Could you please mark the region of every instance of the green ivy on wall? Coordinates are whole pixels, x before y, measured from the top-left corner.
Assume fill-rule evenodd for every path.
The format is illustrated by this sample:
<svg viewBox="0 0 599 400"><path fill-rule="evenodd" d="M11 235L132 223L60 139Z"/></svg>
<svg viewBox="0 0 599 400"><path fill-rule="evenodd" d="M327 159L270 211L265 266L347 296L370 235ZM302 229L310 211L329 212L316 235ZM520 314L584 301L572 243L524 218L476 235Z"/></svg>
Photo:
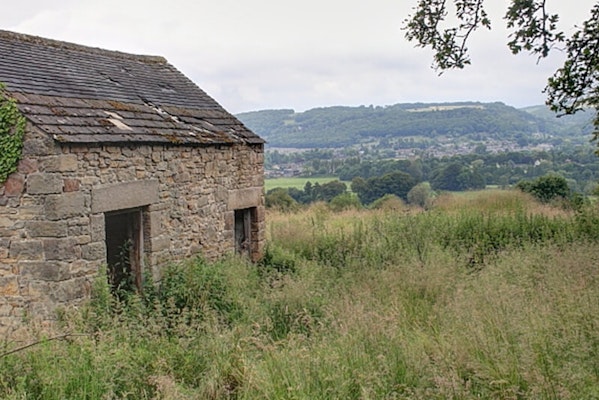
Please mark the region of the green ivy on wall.
<svg viewBox="0 0 599 400"><path fill-rule="evenodd" d="M4 183L10 174L16 171L18 163L21 157L26 121L17 108L15 100L7 96L4 86L0 82L0 184Z"/></svg>

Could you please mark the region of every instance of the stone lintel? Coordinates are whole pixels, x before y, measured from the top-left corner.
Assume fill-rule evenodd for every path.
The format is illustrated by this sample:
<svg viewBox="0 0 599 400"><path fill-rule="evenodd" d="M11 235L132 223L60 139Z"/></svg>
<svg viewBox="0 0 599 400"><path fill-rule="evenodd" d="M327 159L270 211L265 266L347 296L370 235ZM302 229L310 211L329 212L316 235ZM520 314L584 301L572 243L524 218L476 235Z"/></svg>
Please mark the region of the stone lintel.
<svg viewBox="0 0 599 400"><path fill-rule="evenodd" d="M262 206L263 188L261 187L252 187L250 188L241 189L233 190L229 191L228 196L228 210L246 209L247 208Z"/></svg>
<svg viewBox="0 0 599 400"><path fill-rule="evenodd" d="M159 201L159 182L156 180L141 180L102 186L92 189L92 213L98 213L127 209L150 205Z"/></svg>

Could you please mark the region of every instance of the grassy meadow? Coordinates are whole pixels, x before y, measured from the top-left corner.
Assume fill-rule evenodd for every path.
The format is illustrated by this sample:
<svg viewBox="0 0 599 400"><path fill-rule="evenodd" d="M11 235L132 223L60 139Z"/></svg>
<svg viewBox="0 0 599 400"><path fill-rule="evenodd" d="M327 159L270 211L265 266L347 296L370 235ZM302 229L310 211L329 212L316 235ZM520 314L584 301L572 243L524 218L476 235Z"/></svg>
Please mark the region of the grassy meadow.
<svg viewBox="0 0 599 400"><path fill-rule="evenodd" d="M425 212L398 204L373 210L354 210L334 213L323 203L291 214L268 212L267 251L263 261L255 266L235 257L210 264L198 259L169 268L159 288L147 286L143 295L116 301L102 281L97 283L89 306L63 311L53 329L32 324L15 339L6 339L0 350L0 399L475 399L599 399L599 210L594 207L575 212L539 204L520 192L494 190L463 196L444 195L437 198L432 209ZM19 346L38 341L34 346L19 350Z"/></svg>
<svg viewBox="0 0 599 400"><path fill-rule="evenodd" d="M317 183L321 184L327 183L334 180L338 180L338 177L313 177L309 178L303 177L281 177L279 178L271 178L265 179L265 190L268 191L274 188L280 187L283 188L294 188L302 190L304 189L306 183L309 181L313 184ZM347 184L349 188L349 183L347 183Z"/></svg>

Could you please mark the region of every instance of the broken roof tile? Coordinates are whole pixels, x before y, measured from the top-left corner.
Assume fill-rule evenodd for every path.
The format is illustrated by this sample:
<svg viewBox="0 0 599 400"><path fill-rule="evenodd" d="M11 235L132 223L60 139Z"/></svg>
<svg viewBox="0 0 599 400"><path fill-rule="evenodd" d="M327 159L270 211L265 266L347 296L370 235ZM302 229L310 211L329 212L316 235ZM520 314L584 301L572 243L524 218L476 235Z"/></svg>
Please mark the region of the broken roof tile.
<svg viewBox="0 0 599 400"><path fill-rule="evenodd" d="M0 80L17 103L20 110L33 124L55 137L57 141L68 143L129 143L224 144L241 143L260 144L264 142L190 80L161 57L137 55L94 48L0 30Z"/></svg>

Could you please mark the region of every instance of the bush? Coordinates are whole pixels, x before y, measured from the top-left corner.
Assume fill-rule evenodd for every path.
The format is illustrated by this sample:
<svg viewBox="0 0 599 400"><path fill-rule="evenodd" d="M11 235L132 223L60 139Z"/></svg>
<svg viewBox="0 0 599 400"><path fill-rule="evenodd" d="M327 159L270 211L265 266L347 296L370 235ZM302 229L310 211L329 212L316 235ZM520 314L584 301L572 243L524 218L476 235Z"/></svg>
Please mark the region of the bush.
<svg viewBox="0 0 599 400"><path fill-rule="evenodd" d="M297 261L294 255L278 246L270 243L266 248L263 256L259 264L259 271L263 274L275 273L286 274L292 274L296 272L297 266L296 268Z"/></svg>
<svg viewBox="0 0 599 400"><path fill-rule="evenodd" d="M369 209L376 209L388 211L400 211L406 208L405 202L399 197L395 195L391 194L387 194L376 200L370 204Z"/></svg>
<svg viewBox="0 0 599 400"><path fill-rule="evenodd" d="M214 311L225 321L229 321L239 316L240 308L230 297L222 266L218 264L208 263L199 258L187 263L175 264L168 267L164 273L163 277L159 284L156 292L157 300L164 308L172 310L172 305L179 313L190 312L194 317L202 318L205 312Z"/></svg>
<svg viewBox="0 0 599 400"><path fill-rule="evenodd" d="M392 194L406 200L408 193L417 183L411 175L401 172L392 172L384 175L380 177L376 177L365 180L359 177L353 178L351 186L352 191L357 194L360 200L364 204L368 204L387 194Z"/></svg>
<svg viewBox="0 0 599 400"><path fill-rule="evenodd" d="M357 196L351 193L346 192L335 197L329 202L329 206L332 210L336 212L353 209L358 209L362 208L362 204Z"/></svg>
<svg viewBox="0 0 599 400"><path fill-rule="evenodd" d="M555 199L560 198L566 199L569 198L571 192L566 179L561 176L553 174L549 174L531 181L529 180L524 180L517 183L516 187L524 192L532 194L536 198L543 203L547 203Z"/></svg>
<svg viewBox="0 0 599 400"><path fill-rule="evenodd" d="M433 196L433 192L429 183L425 182L422 182L413 187L407 194L407 199L409 204L416 205L425 209L429 208Z"/></svg>
<svg viewBox="0 0 599 400"><path fill-rule="evenodd" d="M268 208L272 208L277 209L281 211L293 211L297 209L298 205L297 201L292 198L287 190L283 188L275 188L268 191L265 197L265 206Z"/></svg>

